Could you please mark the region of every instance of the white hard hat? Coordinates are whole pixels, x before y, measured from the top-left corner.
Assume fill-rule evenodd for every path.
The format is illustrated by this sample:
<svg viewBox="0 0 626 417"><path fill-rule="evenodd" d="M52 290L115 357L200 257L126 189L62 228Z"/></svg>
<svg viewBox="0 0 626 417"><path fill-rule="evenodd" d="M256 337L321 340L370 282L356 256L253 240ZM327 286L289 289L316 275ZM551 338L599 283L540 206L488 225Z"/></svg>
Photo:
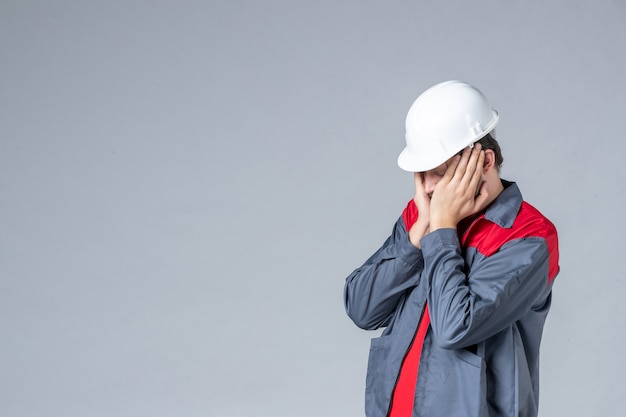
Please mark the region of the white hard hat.
<svg viewBox="0 0 626 417"><path fill-rule="evenodd" d="M454 80L444 82L431 87L420 95L411 106L406 117L406 147L398 157L398 164L403 170L413 172L423 172L437 167L466 147L471 145L486 135L496 127L499 119L498 112L491 108L485 97L478 89L464 82Z"/></svg>

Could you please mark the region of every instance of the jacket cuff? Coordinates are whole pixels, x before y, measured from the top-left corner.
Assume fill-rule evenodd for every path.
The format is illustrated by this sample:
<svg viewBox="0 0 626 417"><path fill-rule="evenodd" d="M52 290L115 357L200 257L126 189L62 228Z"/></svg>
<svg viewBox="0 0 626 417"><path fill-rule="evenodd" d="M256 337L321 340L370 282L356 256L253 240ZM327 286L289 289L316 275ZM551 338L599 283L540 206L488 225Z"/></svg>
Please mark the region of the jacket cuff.
<svg viewBox="0 0 626 417"><path fill-rule="evenodd" d="M408 234L406 239L400 239L397 245L398 257L402 259L406 263L412 265L423 267L423 255L422 251L413 245L408 239Z"/></svg>
<svg viewBox="0 0 626 417"><path fill-rule="evenodd" d="M447 228L445 229L439 229L426 235L421 239L420 243L422 247L423 255L427 257L434 252L443 247L452 247L456 249L460 247L459 240L457 234L457 230L452 228Z"/></svg>

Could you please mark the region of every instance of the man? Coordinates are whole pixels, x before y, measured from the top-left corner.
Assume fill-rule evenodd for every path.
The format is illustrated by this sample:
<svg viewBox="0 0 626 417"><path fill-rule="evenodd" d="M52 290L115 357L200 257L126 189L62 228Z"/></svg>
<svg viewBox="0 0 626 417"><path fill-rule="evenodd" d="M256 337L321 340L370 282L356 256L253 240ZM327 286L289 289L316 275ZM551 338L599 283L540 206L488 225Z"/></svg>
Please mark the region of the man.
<svg viewBox="0 0 626 417"><path fill-rule="evenodd" d="M357 326L369 330L386 327L381 337L372 340L366 383L366 416L371 417L466 417L533 417L537 415L539 388L539 350L543 327L551 302L551 286L559 270L557 233L552 223L523 199L516 184L500 179L501 150L493 132L499 118L480 91L460 81L448 81L434 86L423 93L410 108L406 122L406 147L397 159L400 168L414 173L415 194L396 223L392 233L379 250L347 278L345 288L345 305L347 313Z"/></svg>

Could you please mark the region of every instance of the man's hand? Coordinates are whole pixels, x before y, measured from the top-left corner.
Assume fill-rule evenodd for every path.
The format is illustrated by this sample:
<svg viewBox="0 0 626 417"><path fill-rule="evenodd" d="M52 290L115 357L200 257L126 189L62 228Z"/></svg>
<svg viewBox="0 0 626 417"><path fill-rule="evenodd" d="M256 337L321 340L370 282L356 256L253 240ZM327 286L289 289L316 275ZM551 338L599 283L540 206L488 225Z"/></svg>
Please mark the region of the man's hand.
<svg viewBox="0 0 626 417"><path fill-rule="evenodd" d="M411 228L409 232L409 240L414 246L421 249L420 239L429 232L430 222L430 198L424 188L424 180L423 173L415 172L414 177L416 192L414 197L414 201L418 209L418 218L415 224Z"/></svg>
<svg viewBox="0 0 626 417"><path fill-rule="evenodd" d="M454 157L448 166L445 174L434 189L430 203L430 230L433 231L442 228L456 228L458 223L463 219L482 210L487 205L488 197L486 184L481 180L484 160L484 152L479 144L475 144L472 149L468 148L463 151L462 155Z"/></svg>

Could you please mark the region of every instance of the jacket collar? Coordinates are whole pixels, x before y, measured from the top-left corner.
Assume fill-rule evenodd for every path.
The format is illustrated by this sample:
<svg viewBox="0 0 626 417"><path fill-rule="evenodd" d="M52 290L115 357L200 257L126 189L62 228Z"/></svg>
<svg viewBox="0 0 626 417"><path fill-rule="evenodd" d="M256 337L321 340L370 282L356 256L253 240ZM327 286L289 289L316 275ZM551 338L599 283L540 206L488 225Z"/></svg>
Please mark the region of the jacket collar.
<svg viewBox="0 0 626 417"><path fill-rule="evenodd" d="M500 179L504 188L504 189L494 201L487 209L485 213L485 219L493 222L504 228L508 228L512 227L514 221L520 209L523 199L520 191L516 183Z"/></svg>

